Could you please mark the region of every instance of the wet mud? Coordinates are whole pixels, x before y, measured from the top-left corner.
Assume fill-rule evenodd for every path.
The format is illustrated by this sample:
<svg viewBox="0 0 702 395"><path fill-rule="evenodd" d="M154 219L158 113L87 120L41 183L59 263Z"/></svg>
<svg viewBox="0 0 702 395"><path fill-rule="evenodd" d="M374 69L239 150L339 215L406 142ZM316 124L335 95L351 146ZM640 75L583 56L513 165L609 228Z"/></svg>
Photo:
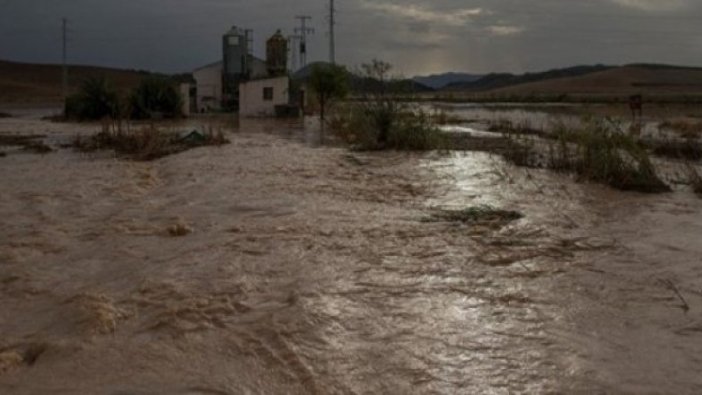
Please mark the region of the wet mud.
<svg viewBox="0 0 702 395"><path fill-rule="evenodd" d="M543 171L516 169L485 153L357 153L323 145L324 137L309 126L251 121L227 132L229 146L200 148L148 163L127 162L108 155L86 155L61 148L50 155L7 155L0 166L0 394L75 393L136 394L405 393L700 393L702 387L702 243L702 200L683 192L652 196L620 192ZM79 126L12 118L0 121L0 132L46 133L49 145L70 137ZM506 221L425 220L438 211L451 212L484 205L521 214Z"/></svg>

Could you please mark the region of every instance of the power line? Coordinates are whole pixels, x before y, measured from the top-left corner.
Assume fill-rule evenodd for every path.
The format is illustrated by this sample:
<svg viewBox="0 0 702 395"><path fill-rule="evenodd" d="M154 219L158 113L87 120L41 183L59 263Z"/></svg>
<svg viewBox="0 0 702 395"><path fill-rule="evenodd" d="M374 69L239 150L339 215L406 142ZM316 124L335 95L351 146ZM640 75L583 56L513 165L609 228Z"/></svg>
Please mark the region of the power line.
<svg viewBox="0 0 702 395"><path fill-rule="evenodd" d="M335 16L336 10L334 6L334 0L329 0L329 38L330 42L329 43L330 47L329 51L330 61L331 65L336 63L335 48Z"/></svg>

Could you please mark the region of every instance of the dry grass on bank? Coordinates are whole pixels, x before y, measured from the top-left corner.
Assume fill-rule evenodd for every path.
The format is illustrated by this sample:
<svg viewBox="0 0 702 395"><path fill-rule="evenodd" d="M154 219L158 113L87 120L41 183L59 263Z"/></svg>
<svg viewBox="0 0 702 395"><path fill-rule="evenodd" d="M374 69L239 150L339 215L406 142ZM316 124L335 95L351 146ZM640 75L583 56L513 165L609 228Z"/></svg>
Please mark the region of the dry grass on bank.
<svg viewBox="0 0 702 395"><path fill-rule="evenodd" d="M72 144L75 149L82 152L92 152L102 150L114 150L117 155L124 158L140 161L149 161L175 154L191 149L204 146L221 146L230 142L221 131L208 131L204 133L193 132L185 135L166 131L152 126L146 128L131 130L103 128L102 132L89 136L76 136Z"/></svg>
<svg viewBox="0 0 702 395"><path fill-rule="evenodd" d="M0 134L0 146L13 146L22 147L23 151L41 154L45 154L53 151L54 150L41 140L47 137L44 135L29 135L7 134Z"/></svg>

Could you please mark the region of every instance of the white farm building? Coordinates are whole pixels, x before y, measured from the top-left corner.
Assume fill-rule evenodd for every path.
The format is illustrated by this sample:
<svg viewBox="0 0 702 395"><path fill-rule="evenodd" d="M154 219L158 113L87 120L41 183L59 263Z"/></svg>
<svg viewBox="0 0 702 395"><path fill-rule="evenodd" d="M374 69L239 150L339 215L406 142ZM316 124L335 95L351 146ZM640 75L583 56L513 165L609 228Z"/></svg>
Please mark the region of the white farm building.
<svg viewBox="0 0 702 395"><path fill-rule="evenodd" d="M238 110L240 115L248 117L263 116L271 116L294 113L291 109L298 108L298 113L304 103L304 95L301 90L293 90L287 72L287 58L288 54L287 41L279 30L267 42L267 59L264 61L250 54L249 48L250 44L249 31L233 27L223 38L223 60L203 66L193 71L193 77L195 81L195 91L194 110L200 113L216 111Z"/></svg>

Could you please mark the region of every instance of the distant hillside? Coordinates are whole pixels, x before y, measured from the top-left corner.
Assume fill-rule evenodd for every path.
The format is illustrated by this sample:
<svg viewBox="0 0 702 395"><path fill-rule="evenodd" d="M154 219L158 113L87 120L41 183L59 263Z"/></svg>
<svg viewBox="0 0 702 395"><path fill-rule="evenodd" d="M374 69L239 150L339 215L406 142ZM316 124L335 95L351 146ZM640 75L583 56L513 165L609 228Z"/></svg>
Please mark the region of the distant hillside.
<svg viewBox="0 0 702 395"><path fill-rule="evenodd" d="M507 73L492 73L471 82L459 82L450 84L444 87L444 90L477 92L488 91L510 86L553 79L558 78L573 77L599 72L611 69L611 66L597 65L593 66L578 66L535 73L528 73L520 75L516 75Z"/></svg>
<svg viewBox="0 0 702 395"><path fill-rule="evenodd" d="M418 76L413 78L413 80L425 86L435 89L441 89L451 84L464 83L468 83L476 81L484 76L479 75L464 73L448 72L450 73L437 74L426 76Z"/></svg>
<svg viewBox="0 0 702 395"><path fill-rule="evenodd" d="M31 64L6 61L0 61L0 103L61 103L62 77L62 69L60 65ZM127 91L137 86L142 79L149 74L148 72L87 66L69 66L69 85L71 92L75 91L82 81L89 77L104 76L111 80L120 91Z"/></svg>
<svg viewBox="0 0 702 395"><path fill-rule="evenodd" d="M638 93L662 95L702 94L702 68L638 64L611 68L601 71L578 76L557 78L514 85L491 90L490 94L507 95L523 95L527 96L542 95L625 95Z"/></svg>
<svg viewBox="0 0 702 395"><path fill-rule="evenodd" d="M474 82L449 84L443 91L452 93L464 93L478 98L482 96L494 98L500 96L506 97L563 96L619 96L639 93L664 96L697 95L702 94L702 68L653 64L632 64L624 66L607 66L603 65L587 66L579 66L536 73L529 73L521 75L492 73Z"/></svg>

